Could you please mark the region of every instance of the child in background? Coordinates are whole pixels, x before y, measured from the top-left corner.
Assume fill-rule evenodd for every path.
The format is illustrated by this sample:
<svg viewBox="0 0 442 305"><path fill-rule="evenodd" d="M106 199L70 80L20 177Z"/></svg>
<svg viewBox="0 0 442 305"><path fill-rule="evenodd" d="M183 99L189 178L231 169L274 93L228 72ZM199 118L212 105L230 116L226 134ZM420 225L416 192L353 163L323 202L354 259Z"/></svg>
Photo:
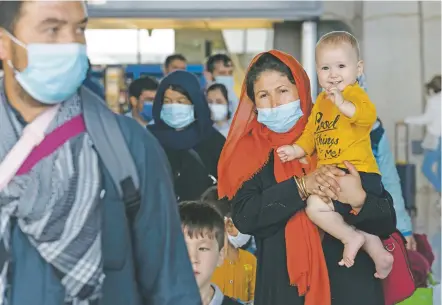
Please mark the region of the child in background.
<svg viewBox="0 0 442 305"><path fill-rule="evenodd" d="M212 277L212 282L218 286L225 295L233 298L244 304L251 304L254 299L257 260L255 256L247 251L240 248L240 244L247 242L250 236L240 233L234 225L231 216L231 206L228 200L217 200L217 187L212 187L207 190L203 196L205 202L215 207L224 218L225 224L225 229L228 237L226 241L224 263L216 269ZM247 237L244 242L238 243L232 236L240 236L241 234Z"/></svg>
<svg viewBox="0 0 442 305"><path fill-rule="evenodd" d="M377 118L375 107L364 90L357 84L357 77L363 74L363 63L359 57L359 48L357 40L350 34L346 32L332 32L323 36L316 45L316 66L319 83L324 90L318 97L314 106L307 125L303 134L293 145L286 145L278 148L277 153L281 160L285 162L311 155L316 151L318 158L318 166L332 164L346 170L345 161L352 163L359 173L365 191L379 196L384 191L379 170L371 149L370 136L371 129ZM348 204L337 201L323 201L318 195L312 195L308 198L306 212L310 219L323 230L343 242L344 246L343 259L338 263L343 266L351 267L358 252L361 247L370 255L376 266L375 277L383 279L390 273L393 263L393 256L385 250L379 237L357 230L346 223L345 216L353 212ZM323 189L319 189L319 193L326 197Z"/></svg>
<svg viewBox="0 0 442 305"><path fill-rule="evenodd" d="M213 207L206 203L195 201L183 202L179 204L179 210L183 231L194 273L200 292L202 300L202 305L236 305L241 304L228 297L225 297L219 288L215 285L211 283L211 278L215 268L223 263L224 253L223 249L225 241L224 226L224 222L222 216Z"/></svg>
<svg viewBox="0 0 442 305"><path fill-rule="evenodd" d="M253 247L253 236L239 232L237 228L233 224L232 220L230 218L226 221L232 225L226 224L227 231L227 236L230 243L236 248L240 248L249 252L253 253L256 249L249 249ZM217 186L212 186L207 189L201 196L201 201L206 202L214 202L218 201Z"/></svg>

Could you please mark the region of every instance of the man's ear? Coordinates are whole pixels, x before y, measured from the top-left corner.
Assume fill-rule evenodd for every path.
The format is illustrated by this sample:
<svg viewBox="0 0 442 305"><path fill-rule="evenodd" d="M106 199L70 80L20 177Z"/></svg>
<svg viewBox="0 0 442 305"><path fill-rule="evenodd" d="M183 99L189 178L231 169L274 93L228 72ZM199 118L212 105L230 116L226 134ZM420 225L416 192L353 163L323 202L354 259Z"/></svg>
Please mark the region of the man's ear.
<svg viewBox="0 0 442 305"><path fill-rule="evenodd" d="M210 71L205 70L204 69L203 74L205 78L208 82L212 82L213 81L213 77L212 73L208 72Z"/></svg>
<svg viewBox="0 0 442 305"><path fill-rule="evenodd" d="M135 97L131 96L129 99L132 109L135 108L136 110L138 102L138 101Z"/></svg>
<svg viewBox="0 0 442 305"><path fill-rule="evenodd" d="M3 28L0 28L0 60L6 60L7 53L6 51L7 39L5 31Z"/></svg>

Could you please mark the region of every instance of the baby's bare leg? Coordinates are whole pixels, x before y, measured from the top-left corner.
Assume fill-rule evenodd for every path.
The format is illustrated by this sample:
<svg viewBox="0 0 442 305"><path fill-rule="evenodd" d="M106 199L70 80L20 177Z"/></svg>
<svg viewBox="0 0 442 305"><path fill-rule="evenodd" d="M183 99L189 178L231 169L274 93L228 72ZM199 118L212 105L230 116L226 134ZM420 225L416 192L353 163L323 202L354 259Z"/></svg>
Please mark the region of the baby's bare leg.
<svg viewBox="0 0 442 305"><path fill-rule="evenodd" d="M344 247L343 260L338 264L350 267L354 264L354 260L360 248L361 248L365 241L364 235L357 231L352 227L346 223L344 221L341 215L333 211L333 209L318 196L312 194L307 201L307 205L306 212L310 219L319 227L334 237L342 241Z"/></svg>
<svg viewBox="0 0 442 305"><path fill-rule="evenodd" d="M385 249L379 237L369 234L365 232L360 231L365 237L365 242L363 248L369 255L373 260L375 264L376 268L376 272L374 276L377 278L382 279L386 278L389 274L391 272L394 260L393 256Z"/></svg>

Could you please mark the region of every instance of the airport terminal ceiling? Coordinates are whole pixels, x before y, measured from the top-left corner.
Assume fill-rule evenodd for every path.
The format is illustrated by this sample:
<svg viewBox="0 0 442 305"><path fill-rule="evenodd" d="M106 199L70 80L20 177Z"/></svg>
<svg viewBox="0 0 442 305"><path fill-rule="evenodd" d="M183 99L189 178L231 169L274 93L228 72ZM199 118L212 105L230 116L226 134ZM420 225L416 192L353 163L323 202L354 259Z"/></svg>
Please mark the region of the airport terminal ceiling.
<svg viewBox="0 0 442 305"><path fill-rule="evenodd" d="M89 14L92 20L98 20L94 22L102 22L108 29L113 19L133 19L133 24L139 28L159 28L156 25L147 27L142 24L142 20L151 19L149 22L161 24L162 19L167 19L177 26L190 27L191 22L197 22L196 25L201 25L202 22L214 27L218 27L234 23L239 23L238 27L244 28L250 20L251 27L263 27L264 21L289 20L306 20L318 18L322 12L322 1L220 1L216 0L196 1L115 1L94 0L88 1L89 7ZM123 26L123 23L115 20L115 26Z"/></svg>
<svg viewBox="0 0 442 305"><path fill-rule="evenodd" d="M229 29L255 29L272 28L274 23L283 22L283 20L269 19L189 19L151 18L141 19L143 18L91 18L87 28L92 29L159 29L163 28L179 30L186 29L224 30Z"/></svg>

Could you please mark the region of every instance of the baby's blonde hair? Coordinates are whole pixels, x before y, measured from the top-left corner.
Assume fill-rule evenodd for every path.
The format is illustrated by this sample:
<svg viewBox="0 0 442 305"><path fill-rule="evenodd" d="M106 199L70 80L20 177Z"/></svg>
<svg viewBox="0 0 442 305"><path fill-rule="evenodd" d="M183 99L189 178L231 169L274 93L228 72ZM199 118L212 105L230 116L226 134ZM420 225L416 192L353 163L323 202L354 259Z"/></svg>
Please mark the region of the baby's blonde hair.
<svg viewBox="0 0 442 305"><path fill-rule="evenodd" d="M319 40L316 45L316 50L320 47L326 45L338 45L344 43L349 43L356 53L358 61L360 59L360 55L359 44L356 38L351 34L345 31L332 31L322 36Z"/></svg>

